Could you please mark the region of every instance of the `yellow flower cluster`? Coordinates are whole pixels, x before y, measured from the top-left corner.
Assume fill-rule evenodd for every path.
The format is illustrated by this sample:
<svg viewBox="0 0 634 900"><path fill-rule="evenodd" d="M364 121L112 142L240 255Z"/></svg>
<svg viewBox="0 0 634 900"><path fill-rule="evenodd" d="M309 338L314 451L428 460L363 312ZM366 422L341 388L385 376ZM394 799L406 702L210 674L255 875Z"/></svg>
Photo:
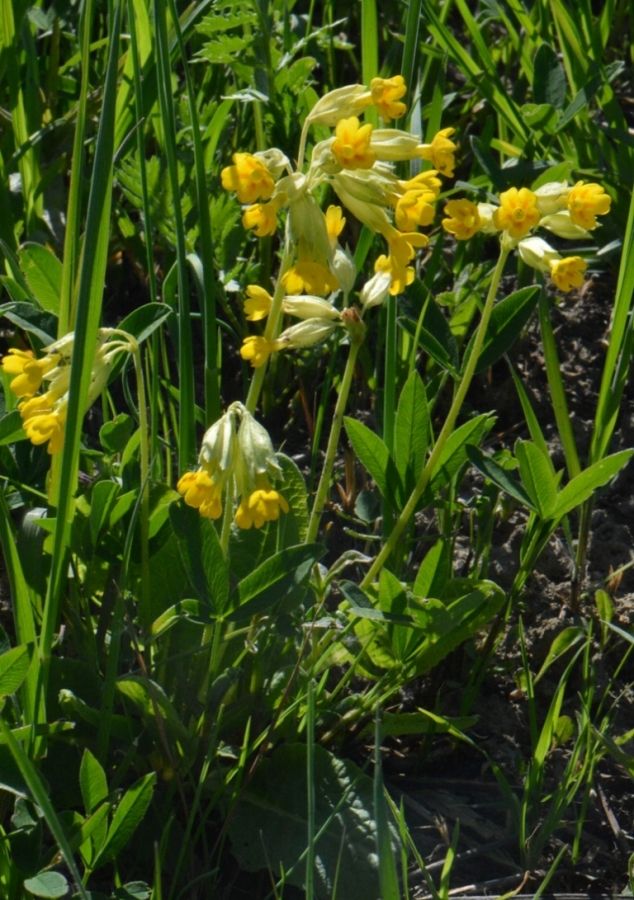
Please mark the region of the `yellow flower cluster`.
<svg viewBox="0 0 634 900"><path fill-rule="evenodd" d="M389 78L374 78L369 85L351 85L329 92L316 103L304 122L296 169L281 151L274 148L253 154L235 152L232 164L221 171L222 185L245 205L242 222L260 238L275 234L279 212L285 209L292 256L281 283L289 298L305 294L313 298L326 298L338 291L349 292L354 285L356 273L352 259L337 242L345 223L342 208L332 205L324 215L317 199L327 183L345 208L363 224L386 239L388 252L376 261L376 273L389 280L388 291L397 295L415 278L412 263L417 250L427 245L427 238L417 230L432 224L442 176L451 177L454 170L456 145L451 138L454 129L446 128L437 133L430 143L423 143L412 133L392 127L377 127L358 118L372 105L384 121L400 118L406 111L404 78L399 75ZM264 364L272 352L300 341L302 347L314 336L332 332L334 315L325 309L309 317L329 321L328 327L301 324L280 344L265 337L249 336L240 353L256 367ZM250 320L257 321L267 316L271 306L262 289L252 285L247 288L245 311ZM394 163L416 159L428 161L434 167L410 180L400 180L394 172ZM330 137L315 143L306 166L303 161L311 125L326 126L335 130Z"/></svg>
<svg viewBox="0 0 634 900"><path fill-rule="evenodd" d="M10 389L20 400L18 406L27 438L35 445L47 444L48 454L54 454L62 449L67 411L70 380L70 363L75 335L71 333L45 348L45 355L38 359L32 351L13 348L2 358L1 365L5 374L11 377ZM119 352L136 350L136 342L128 335L115 329L100 329L92 367L87 406L91 405L105 387L115 358ZM38 393L45 383L47 390Z"/></svg>
<svg viewBox="0 0 634 900"><path fill-rule="evenodd" d="M590 231L598 226L597 216L609 213L611 200L601 185L579 181L573 186L558 182L550 182L534 190L513 187L501 193L498 204L475 203L467 199L449 200L445 206L445 217L442 221L443 228L458 240L468 240L478 233L497 233L507 247L516 247L523 261L535 268L550 275L553 284L565 293L582 286L587 263L579 256L563 257L542 238L530 234L538 227L547 229L560 238L573 239L588 237Z"/></svg>
<svg viewBox="0 0 634 900"><path fill-rule="evenodd" d="M288 513L289 506L285 498L271 486L271 481L281 477L281 470L277 462L268 433L251 415L240 402L231 405L226 412L204 435L199 456L199 466L196 471L183 473L177 484L177 489L187 505L197 509L203 517L217 519L223 514L223 495L228 494L231 500L235 486L239 501L234 517L235 522L241 529L261 528L265 523L278 520L281 512Z"/></svg>

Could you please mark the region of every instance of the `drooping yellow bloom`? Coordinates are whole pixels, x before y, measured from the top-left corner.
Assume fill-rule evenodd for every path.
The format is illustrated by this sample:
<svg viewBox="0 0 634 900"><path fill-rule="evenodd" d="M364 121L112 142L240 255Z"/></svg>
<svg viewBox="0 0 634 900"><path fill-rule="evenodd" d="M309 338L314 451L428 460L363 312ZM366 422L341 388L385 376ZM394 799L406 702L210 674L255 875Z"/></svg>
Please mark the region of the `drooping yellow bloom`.
<svg viewBox="0 0 634 900"><path fill-rule="evenodd" d="M466 199L449 200L445 205L445 210L446 217L442 221L443 228L459 240L467 240L477 233L480 227L481 223L479 212L476 204Z"/></svg>
<svg viewBox="0 0 634 900"><path fill-rule="evenodd" d="M217 519L222 515L222 490L209 473L202 468L194 472L188 472L181 476L177 484L177 490L183 497L186 504L198 510L203 517Z"/></svg>
<svg viewBox="0 0 634 900"><path fill-rule="evenodd" d="M556 287L563 292L567 292L579 288L583 285L587 263L580 257L574 256L557 260L553 260L550 264L550 272L551 278Z"/></svg>
<svg viewBox="0 0 634 900"><path fill-rule="evenodd" d="M395 229L391 229L384 235L388 241L390 256L395 262L398 267L405 267L409 261L413 259L415 255L415 248L423 248L427 246L429 242L429 238L425 235L417 232L410 232L402 233Z"/></svg>
<svg viewBox="0 0 634 900"><path fill-rule="evenodd" d="M282 495L271 487L255 489L248 497L242 500L235 513L235 522L241 529L260 528L267 522L275 521L279 518L280 512L288 513L289 505Z"/></svg>
<svg viewBox="0 0 634 900"><path fill-rule="evenodd" d="M277 218L278 204L273 200L265 203L259 203L248 206L243 214L242 223L245 229L251 229L255 232L256 236L261 238L272 235L276 232L277 226Z"/></svg>
<svg viewBox="0 0 634 900"><path fill-rule="evenodd" d="M226 167L221 172L222 185L226 190L235 192L241 203L252 203L257 200L270 198L274 190L274 180L265 164L257 157L248 153L234 153L233 158L234 165Z"/></svg>
<svg viewBox="0 0 634 900"><path fill-rule="evenodd" d="M244 340L240 352L242 359L249 362L253 368L258 368L264 365L267 361L270 355L277 350L277 346L275 342L258 335L249 335Z"/></svg>
<svg viewBox="0 0 634 900"><path fill-rule="evenodd" d="M327 231L329 240L332 247L336 245L338 238L346 224L346 220L341 207L337 205L331 204L327 209L325 214Z"/></svg>
<svg viewBox="0 0 634 900"><path fill-rule="evenodd" d="M272 297L265 289L258 285L249 285L246 290L248 298L244 302L244 309L247 319L251 321L258 321L268 316L272 305Z"/></svg>
<svg viewBox="0 0 634 900"><path fill-rule="evenodd" d="M594 183L586 183L579 181L571 188L567 198L567 205L573 223L587 230L592 230L598 225L596 215L604 215L608 213L611 205L611 199L605 192L601 185Z"/></svg>
<svg viewBox="0 0 634 900"><path fill-rule="evenodd" d="M455 153L458 147L450 138L456 129L450 127L441 130L435 135L430 144L424 144L419 147L418 154L421 158L431 161L434 168L440 172L444 177L453 177L455 166Z"/></svg>
<svg viewBox="0 0 634 900"><path fill-rule="evenodd" d="M18 407L23 423L24 430L29 440L35 445L48 444L47 450L50 455L61 450L63 444L66 415L65 405L56 404L56 399L47 393L21 402Z"/></svg>
<svg viewBox="0 0 634 900"><path fill-rule="evenodd" d="M399 185L403 191L416 190L428 190L437 197L439 194L442 186L442 182L438 177L438 170L431 169L421 172L412 178L406 181L399 181Z"/></svg>
<svg viewBox="0 0 634 900"><path fill-rule="evenodd" d="M15 348L10 348L7 355L2 358L2 367L5 373L14 376L10 383L10 389L18 398L32 396L40 388L44 375L51 371L57 364L60 358L58 354L53 354L37 360L32 351L26 351Z"/></svg>
<svg viewBox="0 0 634 900"><path fill-rule="evenodd" d="M435 212L434 203L437 197L434 192L424 189L407 190L396 202L395 209L395 223L400 230L410 232L421 226L429 226L433 221Z"/></svg>
<svg viewBox="0 0 634 900"><path fill-rule="evenodd" d="M413 267L401 264L391 255L380 255L375 262L375 272L378 273L388 275L390 279L389 293L392 295L397 295L404 292L405 288L414 281L415 273Z"/></svg>
<svg viewBox="0 0 634 900"><path fill-rule="evenodd" d="M386 79L378 77L372 79L370 83L372 102L377 106L380 116L384 119L397 119L404 115L407 109L406 104L401 101L407 90L403 75L397 75Z"/></svg>
<svg viewBox="0 0 634 900"><path fill-rule="evenodd" d="M523 237L534 227L539 223L540 217L536 195L530 190L526 188L518 189L513 187L500 194L500 207L494 212L494 224L500 230L506 231L514 239L519 239Z"/></svg>
<svg viewBox="0 0 634 900"><path fill-rule="evenodd" d="M282 278L282 283L287 293L292 295L304 293L320 296L326 296L339 288L338 278L323 264L310 260L300 260L293 267L289 268Z"/></svg>
<svg viewBox="0 0 634 900"><path fill-rule="evenodd" d="M370 169L376 161L376 155L371 148L371 141L373 126L369 123L362 125L356 116L339 120L336 127L336 135L331 147L332 153L341 167L349 169Z"/></svg>

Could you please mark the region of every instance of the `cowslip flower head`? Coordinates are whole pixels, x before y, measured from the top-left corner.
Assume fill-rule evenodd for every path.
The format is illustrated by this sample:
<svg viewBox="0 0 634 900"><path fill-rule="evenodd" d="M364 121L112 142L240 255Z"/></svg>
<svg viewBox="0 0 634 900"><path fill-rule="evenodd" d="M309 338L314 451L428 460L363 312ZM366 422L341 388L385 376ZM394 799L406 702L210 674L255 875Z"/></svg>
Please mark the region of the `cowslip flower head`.
<svg viewBox="0 0 634 900"><path fill-rule="evenodd" d="M550 272L551 280L559 290L566 293L583 286L587 264L581 257L575 256L552 261L550 265Z"/></svg>
<svg viewBox="0 0 634 900"><path fill-rule="evenodd" d="M518 240L526 236L540 221L540 215L535 194L527 188L518 188L513 187L500 194L500 205L494 214L494 224L499 230L507 232L512 239Z"/></svg>
<svg viewBox="0 0 634 900"><path fill-rule="evenodd" d="M264 319L269 315L273 300L270 294L265 289L258 285L248 285L246 290L247 298L244 302L244 309L246 317L249 321L258 321Z"/></svg>
<svg viewBox="0 0 634 900"><path fill-rule="evenodd" d="M177 483L177 489L187 505L197 509L203 517L218 519L222 515L223 501L233 502L234 483L238 496L238 504L234 520L240 528L262 527L265 523L279 518L280 512L289 512L289 505L282 495L272 487L271 481L281 477L282 471L277 461L269 435L240 402L232 404L223 416L206 431L202 441L198 470L184 473Z"/></svg>
<svg viewBox="0 0 634 900"><path fill-rule="evenodd" d="M323 297L337 290L339 286L338 280L328 267L312 260L305 259L299 261L285 272L282 278L282 283L287 294L297 294L306 293Z"/></svg>
<svg viewBox="0 0 634 900"><path fill-rule="evenodd" d="M55 368L60 358L58 354L50 354L41 359L36 359L34 353L29 350L25 351L17 348L10 348L7 354L2 359L2 369L8 375L13 377L10 383L10 388L14 395L19 398L32 396L38 391L46 374Z"/></svg>
<svg viewBox="0 0 634 900"><path fill-rule="evenodd" d="M611 199L600 184L592 183L586 183L579 180L570 190L567 197L567 206L573 223L587 230L592 230L597 227L597 216L606 214L610 211Z"/></svg>
<svg viewBox="0 0 634 900"><path fill-rule="evenodd" d="M431 143L421 145L418 152L420 157L431 162L434 168L440 172L444 177L453 177L455 166L455 153L458 148L451 138L456 129L450 127L440 130L433 138Z"/></svg>
<svg viewBox="0 0 634 900"><path fill-rule="evenodd" d="M370 169L376 161L376 153L372 150L371 145L373 126L369 123L361 124L356 116L338 120L336 128L335 138L331 146L331 151L337 162L344 169Z"/></svg>
<svg viewBox="0 0 634 900"><path fill-rule="evenodd" d="M432 193L437 197L440 193L443 184L438 176L438 170L431 169L419 173L415 176L405 181L399 181L398 183L403 192L411 190L426 190Z"/></svg>
<svg viewBox="0 0 634 900"><path fill-rule="evenodd" d="M477 205L466 199L449 200L445 205L444 211L446 216L442 221L443 228L458 240L467 240L474 236L480 229L481 221Z"/></svg>
<svg viewBox="0 0 634 900"><path fill-rule="evenodd" d="M407 110L406 104L401 101L407 90L403 75L397 75L390 78L373 78L370 83L372 102L377 108L380 116L384 119L397 119L404 115Z"/></svg>
<svg viewBox="0 0 634 900"><path fill-rule="evenodd" d="M257 237L261 238L273 235L276 231L277 227L277 213L280 205L275 199L268 202L253 204L247 207L243 213L242 222L245 229L249 230L253 230Z"/></svg>
<svg viewBox="0 0 634 900"><path fill-rule="evenodd" d="M225 190L235 192L241 203L253 203L258 200L267 200L272 196L274 189L274 180L263 160L252 154L239 152L233 155L233 165L223 168L221 174L222 185Z"/></svg>
<svg viewBox="0 0 634 900"><path fill-rule="evenodd" d="M256 489L246 498L242 500L236 511L234 519L240 529L261 528L265 523L278 520L281 512L289 513L289 504L282 495L271 487L267 489Z"/></svg>
<svg viewBox="0 0 634 900"><path fill-rule="evenodd" d="M244 338L240 353L243 360L248 361L253 368L258 368L266 364L271 354L278 349L277 345L275 341L271 341L262 336L256 335L251 335Z"/></svg>
<svg viewBox="0 0 634 900"><path fill-rule="evenodd" d="M395 202L395 224L401 231L413 232L417 227L430 225L434 220L436 194L423 188L408 190Z"/></svg>

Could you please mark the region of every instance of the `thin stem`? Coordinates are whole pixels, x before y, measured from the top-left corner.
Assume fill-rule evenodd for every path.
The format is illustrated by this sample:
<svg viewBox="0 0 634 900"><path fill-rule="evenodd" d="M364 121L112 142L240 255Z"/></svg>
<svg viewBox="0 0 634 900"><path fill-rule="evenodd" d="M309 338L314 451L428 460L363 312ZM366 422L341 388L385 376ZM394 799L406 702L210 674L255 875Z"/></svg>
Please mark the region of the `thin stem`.
<svg viewBox="0 0 634 900"><path fill-rule="evenodd" d="M465 368L443 427L438 437L433 450L423 470L388 539L361 582L361 587L365 588L372 584L397 545L415 512L420 499L429 483L444 448L452 432L474 375L488 327L500 281L510 249L502 245L499 257L495 267L483 309L481 318Z"/></svg>
<svg viewBox="0 0 634 900"><path fill-rule="evenodd" d="M336 404L324 462L309 522L306 538L306 543L311 543L316 539L321 517L330 485L330 481L339 442L344 413L346 408L358 353L363 341L363 331L359 330L358 336L356 332L350 332L350 350Z"/></svg>
<svg viewBox="0 0 634 900"><path fill-rule="evenodd" d="M149 492L149 463L148 422L146 404L146 396L143 366L140 350L137 346L133 354L134 365L137 382L137 392L140 440L139 449L141 496L140 525L141 559L141 588L140 609L144 626L149 627L151 620L149 580L149 507L150 503Z"/></svg>

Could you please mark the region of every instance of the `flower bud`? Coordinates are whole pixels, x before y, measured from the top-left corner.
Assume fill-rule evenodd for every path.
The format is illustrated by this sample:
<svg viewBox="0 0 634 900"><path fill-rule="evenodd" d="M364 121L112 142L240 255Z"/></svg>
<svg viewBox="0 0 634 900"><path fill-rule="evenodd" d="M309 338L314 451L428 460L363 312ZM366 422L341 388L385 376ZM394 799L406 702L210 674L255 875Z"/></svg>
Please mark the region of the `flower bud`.
<svg viewBox="0 0 634 900"><path fill-rule="evenodd" d="M558 253L545 241L539 237L532 236L524 239L518 243L517 248L521 259L529 266L543 272L550 272L551 263L560 258Z"/></svg>
<svg viewBox="0 0 634 900"><path fill-rule="evenodd" d="M359 294L361 305L364 311L372 307L378 306L383 304L390 290L391 282L391 277L389 272L383 271L377 271L364 285Z"/></svg>
<svg viewBox="0 0 634 900"><path fill-rule="evenodd" d="M288 314L300 319L320 318L329 319L339 319L341 314L332 303L320 297L308 295L291 295L284 298L282 302L283 311Z"/></svg>
<svg viewBox="0 0 634 900"><path fill-rule="evenodd" d="M280 334L276 342L278 349L296 349L311 346L325 340L336 327L335 321L319 318L310 318L288 328Z"/></svg>
<svg viewBox="0 0 634 900"><path fill-rule="evenodd" d="M329 92L319 99L309 114L306 121L310 124L322 124L332 127L341 119L357 115L372 104L372 93L363 85L356 84L342 87Z"/></svg>
<svg viewBox="0 0 634 900"><path fill-rule="evenodd" d="M545 228L559 237L566 239L571 239L588 238L590 235L586 229L573 222L568 210L563 210L543 217L540 222L540 226Z"/></svg>
<svg viewBox="0 0 634 900"><path fill-rule="evenodd" d="M335 251L332 264L332 268L339 282L340 287L344 294L348 294L353 290L357 274L356 266L351 256L342 247L338 247Z"/></svg>
<svg viewBox="0 0 634 900"><path fill-rule="evenodd" d="M544 216L559 212L561 210L566 208L567 198L571 187L565 182L550 182L541 186L534 191L537 201L537 205L540 213Z"/></svg>

